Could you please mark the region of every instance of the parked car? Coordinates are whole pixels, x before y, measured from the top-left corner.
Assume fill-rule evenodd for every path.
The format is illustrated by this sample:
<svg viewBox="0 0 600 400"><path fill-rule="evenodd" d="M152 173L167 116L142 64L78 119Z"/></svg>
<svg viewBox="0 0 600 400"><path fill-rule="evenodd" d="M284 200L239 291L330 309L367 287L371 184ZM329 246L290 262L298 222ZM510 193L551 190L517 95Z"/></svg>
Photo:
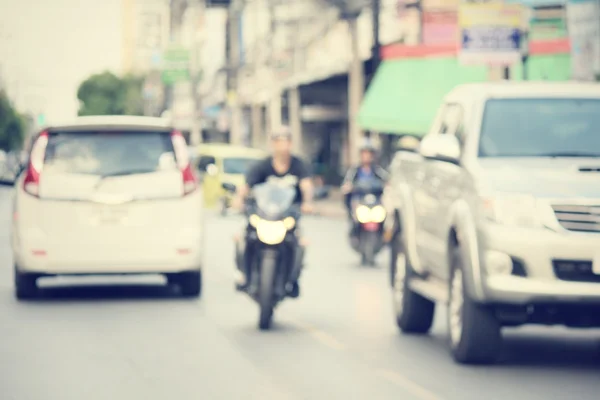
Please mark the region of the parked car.
<svg viewBox="0 0 600 400"><path fill-rule="evenodd" d="M422 334L430 330L436 305L446 303L451 352L458 363L480 363L496 361L501 353L501 328L526 324L563 325L570 327L600 327L600 133L600 85L588 83L502 83L462 84L445 97L429 133L423 138L417 157L405 159L392 173L394 234L392 243L391 270L396 323L402 332Z"/></svg>
<svg viewBox="0 0 600 400"><path fill-rule="evenodd" d="M204 195L204 203L206 207L211 208L218 205L222 214L226 213L233 195L222 188L222 183L230 183L236 186L242 185L245 180L245 174L249 167L258 161L267 157L268 152L258 149L240 146L234 146L227 144L213 144L209 143L198 145L194 158L197 169L202 177L202 187Z"/></svg>
<svg viewBox="0 0 600 400"><path fill-rule="evenodd" d="M169 282L180 286L183 295L193 297L200 296L202 285L202 207L201 194L192 170L184 138L160 118L103 116L99 117L80 117L69 123L49 127L34 138L27 167L16 182L12 236L16 296L20 299L29 298L37 294L37 281L39 277L66 275L126 274L165 274Z"/></svg>

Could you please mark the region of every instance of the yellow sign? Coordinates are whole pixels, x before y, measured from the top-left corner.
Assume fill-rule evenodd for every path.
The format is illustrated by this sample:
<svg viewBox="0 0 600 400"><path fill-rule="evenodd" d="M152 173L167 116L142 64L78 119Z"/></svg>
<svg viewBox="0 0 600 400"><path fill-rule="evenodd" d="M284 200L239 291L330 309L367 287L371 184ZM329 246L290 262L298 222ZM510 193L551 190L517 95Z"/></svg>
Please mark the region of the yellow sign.
<svg viewBox="0 0 600 400"><path fill-rule="evenodd" d="M523 6L519 4L487 3L489 4L466 4L462 3L459 9L459 25L463 28L469 28L478 26L499 27L511 27L518 28L522 26L523 20Z"/></svg>
<svg viewBox="0 0 600 400"><path fill-rule="evenodd" d="M455 11L459 6L461 0L422 0L422 6L423 10L428 11Z"/></svg>

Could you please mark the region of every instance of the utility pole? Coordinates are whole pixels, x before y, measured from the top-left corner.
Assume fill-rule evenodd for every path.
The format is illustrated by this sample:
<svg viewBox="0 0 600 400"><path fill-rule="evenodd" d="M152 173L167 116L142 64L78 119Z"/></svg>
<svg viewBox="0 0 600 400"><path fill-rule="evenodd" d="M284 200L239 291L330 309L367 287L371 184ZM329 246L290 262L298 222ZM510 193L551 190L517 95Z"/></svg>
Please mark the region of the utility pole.
<svg viewBox="0 0 600 400"><path fill-rule="evenodd" d="M280 84L277 79L272 82L272 88L267 108L268 110L268 128L270 132L282 126L282 92ZM277 33L278 26L275 8L278 2L277 0L268 0L270 22L269 43L269 64L271 71L275 71L275 57L276 51L274 43Z"/></svg>
<svg viewBox="0 0 600 400"><path fill-rule="evenodd" d="M357 120L358 114L363 97L365 85L364 78L364 65L360 53L358 27L358 19L363 9L373 3L368 0L329 0L339 9L341 19L346 21L348 28L348 32L351 44L351 59L349 67L348 82L348 138L349 162L356 165L359 161L359 156L358 151L360 142L363 138L363 133Z"/></svg>
<svg viewBox="0 0 600 400"><path fill-rule="evenodd" d="M201 99L198 88L200 81L200 44L198 40L198 32L200 28L200 16L203 11L203 5L198 2L193 5L193 9L194 13L193 18L192 41L190 73L191 89L191 95L193 100L192 121L190 136L190 142L194 147L202 142L202 128L200 120L201 111Z"/></svg>
<svg viewBox="0 0 600 400"><path fill-rule="evenodd" d="M239 0L233 0L229 9L229 33L228 31L229 39L229 86L228 101L231 113L230 116L230 143L236 145L241 145L243 141L242 138L242 110L239 102L237 90L238 90L238 79L240 64L240 13L243 6Z"/></svg>
<svg viewBox="0 0 600 400"><path fill-rule="evenodd" d="M362 136L362 131L358 123L357 118L362 100L364 89L364 66L359 51L358 17L352 17L347 19L348 26L351 43L351 62L349 74L348 90L349 96L349 134L348 141L350 153L350 161L352 165L359 163L358 155L358 150Z"/></svg>
<svg viewBox="0 0 600 400"><path fill-rule="evenodd" d="M373 60L373 72L371 78L371 80L374 76L380 63L380 53L381 49L380 36L380 24L381 4L381 0L372 0L372 16L373 38L372 58Z"/></svg>

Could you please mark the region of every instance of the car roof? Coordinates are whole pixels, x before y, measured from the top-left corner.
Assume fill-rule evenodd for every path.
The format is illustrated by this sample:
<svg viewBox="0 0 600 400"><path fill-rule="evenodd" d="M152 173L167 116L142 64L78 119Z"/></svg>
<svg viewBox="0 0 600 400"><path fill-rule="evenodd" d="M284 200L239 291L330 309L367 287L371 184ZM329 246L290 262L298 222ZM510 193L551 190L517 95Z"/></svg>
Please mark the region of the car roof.
<svg viewBox="0 0 600 400"><path fill-rule="evenodd" d="M172 127L167 119L154 117L138 116L106 115L104 116L85 116L79 117L59 123L48 125L44 129L53 131L58 130L65 131L88 130L137 130L141 129L153 131L162 131L171 130Z"/></svg>
<svg viewBox="0 0 600 400"><path fill-rule="evenodd" d="M491 98L534 98L539 97L562 98L596 98L600 99L600 84L592 82L559 82L537 81L500 81L496 82L487 82L462 84L457 86L447 94L446 101L451 101L458 98L473 97L483 100Z"/></svg>
<svg viewBox="0 0 600 400"><path fill-rule="evenodd" d="M191 149L197 156L210 155L220 157L238 157L243 156L251 158L255 157L257 158L266 157L269 153L265 150L249 147L233 145L222 143L210 143L208 144L201 144L196 147L191 147Z"/></svg>

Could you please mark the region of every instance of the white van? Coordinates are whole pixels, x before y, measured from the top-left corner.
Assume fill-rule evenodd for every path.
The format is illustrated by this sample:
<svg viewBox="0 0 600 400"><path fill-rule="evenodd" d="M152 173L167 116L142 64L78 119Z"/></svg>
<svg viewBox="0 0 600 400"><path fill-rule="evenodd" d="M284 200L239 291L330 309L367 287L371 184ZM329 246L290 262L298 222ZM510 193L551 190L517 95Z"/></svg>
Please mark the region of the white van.
<svg viewBox="0 0 600 400"><path fill-rule="evenodd" d="M90 275L165 274L169 282L180 286L183 296L199 297L202 285L202 200L200 191L189 161L188 151L184 138L162 119L146 117L103 116L99 117L80 117L70 123L46 128L34 138L27 165L16 181L12 237L16 295L19 300L36 295L38 277L70 275Z"/></svg>

